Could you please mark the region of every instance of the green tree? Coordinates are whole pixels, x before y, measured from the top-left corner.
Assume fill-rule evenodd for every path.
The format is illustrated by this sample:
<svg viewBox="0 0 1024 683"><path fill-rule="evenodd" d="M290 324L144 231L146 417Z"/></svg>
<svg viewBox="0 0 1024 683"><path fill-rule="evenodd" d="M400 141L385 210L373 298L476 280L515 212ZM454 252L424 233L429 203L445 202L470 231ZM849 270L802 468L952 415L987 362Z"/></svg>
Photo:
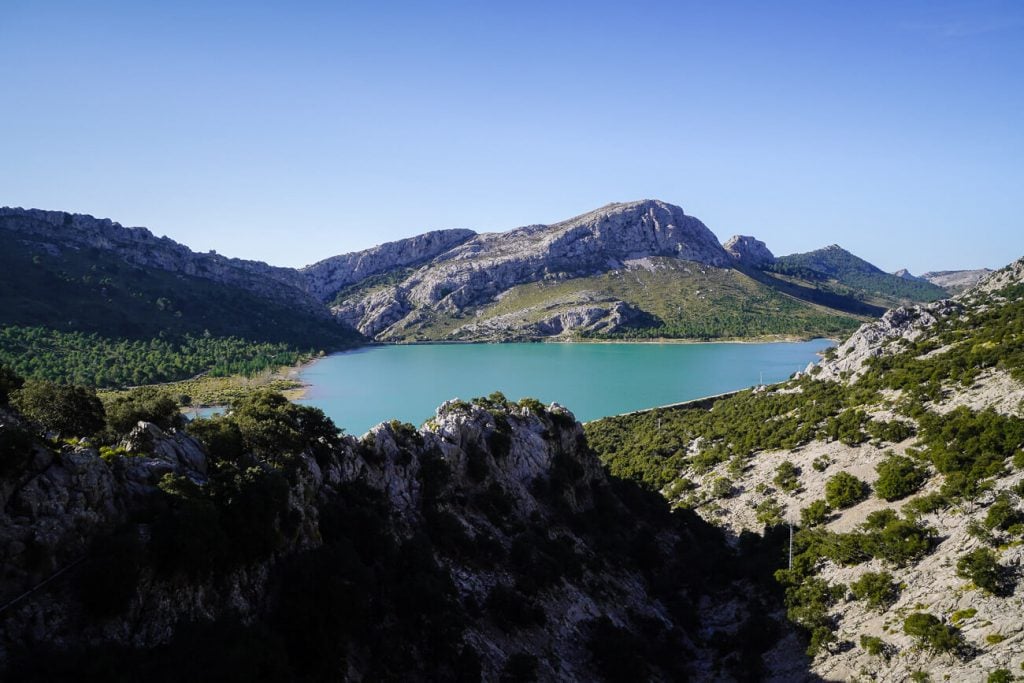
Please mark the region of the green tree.
<svg viewBox="0 0 1024 683"><path fill-rule="evenodd" d="M800 485L799 479L800 470L793 462L787 460L781 463L776 468L773 483L785 492L793 492L799 489Z"/></svg>
<svg viewBox="0 0 1024 683"><path fill-rule="evenodd" d="M927 479L927 474L925 470L915 464L913 460L904 456L892 454L876 466L876 470L879 476L874 487L877 496L888 501L894 501L905 497L917 491Z"/></svg>
<svg viewBox="0 0 1024 683"><path fill-rule="evenodd" d="M122 435L132 430L139 421L150 422L165 430L183 425L183 420L177 402L166 393L154 387L143 387L115 397L104 404L108 426L116 435Z"/></svg>
<svg viewBox="0 0 1024 683"><path fill-rule="evenodd" d="M865 601L868 608L883 612L897 600L899 593L899 586L894 580L892 575L888 572L866 572L858 580L851 583L850 588L856 599Z"/></svg>
<svg viewBox="0 0 1024 683"><path fill-rule="evenodd" d="M865 499L869 492L869 487L865 482L846 472L841 472L827 480L825 488L825 499L829 506L835 509L843 509L851 506Z"/></svg>
<svg viewBox="0 0 1024 683"><path fill-rule="evenodd" d="M57 384L45 381L29 380L14 395L14 405L22 414L40 424L45 430L55 432L60 436L92 436L105 426L105 412L101 402L92 389L79 386Z"/></svg>
<svg viewBox="0 0 1024 683"><path fill-rule="evenodd" d="M805 508L800 511L801 519L801 525L805 527L812 527L820 525L826 522L831 511L827 502L821 498L813 501Z"/></svg>
<svg viewBox="0 0 1024 683"><path fill-rule="evenodd" d="M979 548L960 557L957 562L957 576L971 580L974 584L988 593L999 594L1004 590L1003 569L998 563L995 553L987 548Z"/></svg>
<svg viewBox="0 0 1024 683"><path fill-rule="evenodd" d="M960 645L962 638L958 630L954 627L943 624L938 618L930 614L917 612L910 615L905 619L903 629L906 634L915 637L921 646L936 652L947 652L955 649Z"/></svg>

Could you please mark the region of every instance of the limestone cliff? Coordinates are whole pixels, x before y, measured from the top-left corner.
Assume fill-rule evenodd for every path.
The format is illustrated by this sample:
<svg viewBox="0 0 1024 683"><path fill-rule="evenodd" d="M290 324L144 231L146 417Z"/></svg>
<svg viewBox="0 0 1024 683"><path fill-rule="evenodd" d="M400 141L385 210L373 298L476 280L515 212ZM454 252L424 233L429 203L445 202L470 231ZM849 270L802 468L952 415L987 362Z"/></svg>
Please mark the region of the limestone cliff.
<svg viewBox="0 0 1024 683"><path fill-rule="evenodd" d="M541 281L558 281L621 268L626 261L655 256L667 256L716 267L728 267L732 261L713 234L698 219L685 215L680 208L654 199L607 206L560 223L530 226L502 233L479 234L443 254L396 284L346 298L333 308L337 316L365 334L384 339L401 334L401 328L432 312L456 313L492 301L516 285Z"/></svg>

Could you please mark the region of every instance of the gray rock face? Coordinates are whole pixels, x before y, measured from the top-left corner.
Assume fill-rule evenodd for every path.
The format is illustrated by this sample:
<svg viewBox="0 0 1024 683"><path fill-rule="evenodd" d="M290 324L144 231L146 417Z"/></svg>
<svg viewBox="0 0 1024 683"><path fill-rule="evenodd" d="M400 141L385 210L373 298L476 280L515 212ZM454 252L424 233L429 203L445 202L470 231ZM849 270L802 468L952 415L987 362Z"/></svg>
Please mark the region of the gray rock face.
<svg viewBox="0 0 1024 683"><path fill-rule="evenodd" d="M917 281L925 280L925 278L915 276L907 269L903 268L892 273L895 277L908 280Z"/></svg>
<svg viewBox="0 0 1024 683"><path fill-rule="evenodd" d="M765 243L751 236L735 235L724 244L724 248L739 264L755 268L763 268L775 262L775 256L767 247Z"/></svg>
<svg viewBox="0 0 1024 683"><path fill-rule="evenodd" d="M900 350L899 345L891 344L898 339L914 341L941 319L954 313L961 307L955 302L947 300L889 310L879 320L864 324L836 349L835 356L820 363L816 378L838 381L848 376L852 382L866 370L865 364L869 358Z"/></svg>
<svg viewBox="0 0 1024 683"><path fill-rule="evenodd" d="M981 282L990 275L993 271L984 267L983 269L969 270L939 271L923 273L922 278L941 287L955 291L972 287Z"/></svg>
<svg viewBox="0 0 1024 683"><path fill-rule="evenodd" d="M474 231L463 229L450 229L429 232L406 239L390 242L362 251L328 258L299 270L305 280L305 289L323 302L329 302L340 289L369 277L397 269L420 265L477 235Z"/></svg>
<svg viewBox="0 0 1024 683"><path fill-rule="evenodd" d="M333 309L338 317L367 335L387 340L388 329L424 309L456 313L472 306L492 301L500 294L517 285L544 280L558 280L589 275L620 267L623 261L653 256L669 256L719 267L729 267L732 260L709 229L695 218L688 216L678 207L654 199L622 204L613 204L557 224L528 226L504 233L480 234L443 253L396 285L343 301Z"/></svg>

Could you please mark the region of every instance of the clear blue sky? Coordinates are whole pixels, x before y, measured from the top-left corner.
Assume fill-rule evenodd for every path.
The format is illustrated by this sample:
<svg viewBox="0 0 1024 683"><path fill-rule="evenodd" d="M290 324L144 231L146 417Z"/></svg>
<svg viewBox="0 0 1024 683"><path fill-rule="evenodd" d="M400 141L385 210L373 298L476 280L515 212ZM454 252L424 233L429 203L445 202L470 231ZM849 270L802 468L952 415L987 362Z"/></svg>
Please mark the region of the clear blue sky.
<svg viewBox="0 0 1024 683"><path fill-rule="evenodd" d="M0 204L90 213L150 229L199 249L293 266L439 227L497 230L562 219L610 202L652 197L678 204L724 239L735 233L754 234L779 255L838 243L889 271L905 266L915 271L1003 265L1024 254L1024 7L1020 1L802 2L208 2L1 0L0 5L0 75L5 89L0 114Z"/></svg>

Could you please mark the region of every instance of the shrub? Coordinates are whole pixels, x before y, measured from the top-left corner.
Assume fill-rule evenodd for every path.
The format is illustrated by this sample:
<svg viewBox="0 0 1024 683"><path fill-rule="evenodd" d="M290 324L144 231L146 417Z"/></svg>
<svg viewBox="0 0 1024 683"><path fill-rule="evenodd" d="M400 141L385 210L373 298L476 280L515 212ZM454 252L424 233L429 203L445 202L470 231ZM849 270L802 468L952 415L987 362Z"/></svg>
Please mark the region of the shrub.
<svg viewBox="0 0 1024 683"><path fill-rule="evenodd" d="M909 517L916 518L924 514L929 514L948 507L949 503L948 499L942 494L938 492L933 493L921 496L905 504L902 509L903 513Z"/></svg>
<svg viewBox="0 0 1024 683"><path fill-rule="evenodd" d="M893 579L892 575L887 572L867 572L858 579L850 584L850 589L856 599L865 601L868 608L882 612L888 609L897 599L900 591L899 586Z"/></svg>
<svg viewBox="0 0 1024 683"><path fill-rule="evenodd" d="M910 423L899 420L895 420L888 422L870 420L867 424L867 430L871 437L883 441L894 443L898 443L915 435L916 431Z"/></svg>
<svg viewBox="0 0 1024 683"><path fill-rule="evenodd" d="M1008 669L998 669L991 672L986 679L987 683L1009 683L1014 680L1014 677Z"/></svg>
<svg viewBox="0 0 1024 683"><path fill-rule="evenodd" d="M106 401L104 405L108 427L117 436L123 435L131 431L139 421L151 422L164 430L183 425L183 420L177 402L169 395L154 387L141 387Z"/></svg>
<svg viewBox="0 0 1024 683"><path fill-rule="evenodd" d="M832 477L826 482L825 491L825 501L834 509L842 509L847 508L865 499L869 492L869 487L865 482L846 472L840 472Z"/></svg>
<svg viewBox="0 0 1024 683"><path fill-rule="evenodd" d="M957 562L957 575L970 580L977 586L988 593L995 594L1001 593L1004 588L1004 582L1002 577L1003 569L998 563L995 553L987 548L980 548L960 557Z"/></svg>
<svg viewBox="0 0 1024 683"><path fill-rule="evenodd" d="M734 491L733 486L733 482L729 479L725 477L719 477L714 479L711 485L711 495L715 498L726 498L731 496Z"/></svg>
<svg viewBox="0 0 1024 683"><path fill-rule="evenodd" d="M862 634L859 640L860 646L869 654L876 656L886 656L888 648L887 644L879 637Z"/></svg>
<svg viewBox="0 0 1024 683"><path fill-rule="evenodd" d="M916 612L908 616L904 621L903 632L917 639L919 645L935 652L949 652L958 647L961 641L961 635L956 628L943 624L938 618L931 614Z"/></svg>
<svg viewBox="0 0 1024 683"><path fill-rule="evenodd" d="M757 522L763 526L768 527L779 526L784 523L783 513L786 507L771 499L764 499L755 509Z"/></svg>
<svg viewBox="0 0 1024 683"><path fill-rule="evenodd" d="M773 479L774 484L784 491L789 492L796 492L800 487L799 477L800 473L800 469L791 462L787 460L778 465L775 470L775 475Z"/></svg>
<svg viewBox="0 0 1024 683"><path fill-rule="evenodd" d="M931 546L935 530L907 520L897 519L889 523L880 531L873 533L871 539L871 549L874 556L896 566L903 566L922 557L928 553Z"/></svg>
<svg viewBox="0 0 1024 683"><path fill-rule="evenodd" d="M1006 530L1015 525L1024 521L1024 517L1019 510L1016 509L1007 493L1003 492L996 499L988 511L983 525L990 530Z"/></svg>
<svg viewBox="0 0 1024 683"><path fill-rule="evenodd" d="M800 512L801 518L801 525L805 527L812 527L820 525L826 522L831 511L829 506L824 499L819 499L812 502Z"/></svg>
<svg viewBox="0 0 1024 683"><path fill-rule="evenodd" d="M39 423L45 430L55 432L61 437L74 436L93 436L105 425L105 415L103 406L93 390L85 387L55 384L47 381L29 380L13 396L15 407L27 417Z"/></svg>
<svg viewBox="0 0 1024 683"><path fill-rule="evenodd" d="M537 415L543 415L545 411L545 407L543 403L535 398L529 397L525 397L519 400L518 405L523 408L525 408Z"/></svg>
<svg viewBox="0 0 1024 683"><path fill-rule="evenodd" d="M875 491L877 496L888 501L894 501L905 497L919 490L927 479L927 473L909 458L893 454L878 464L876 468L879 476L875 484Z"/></svg>

